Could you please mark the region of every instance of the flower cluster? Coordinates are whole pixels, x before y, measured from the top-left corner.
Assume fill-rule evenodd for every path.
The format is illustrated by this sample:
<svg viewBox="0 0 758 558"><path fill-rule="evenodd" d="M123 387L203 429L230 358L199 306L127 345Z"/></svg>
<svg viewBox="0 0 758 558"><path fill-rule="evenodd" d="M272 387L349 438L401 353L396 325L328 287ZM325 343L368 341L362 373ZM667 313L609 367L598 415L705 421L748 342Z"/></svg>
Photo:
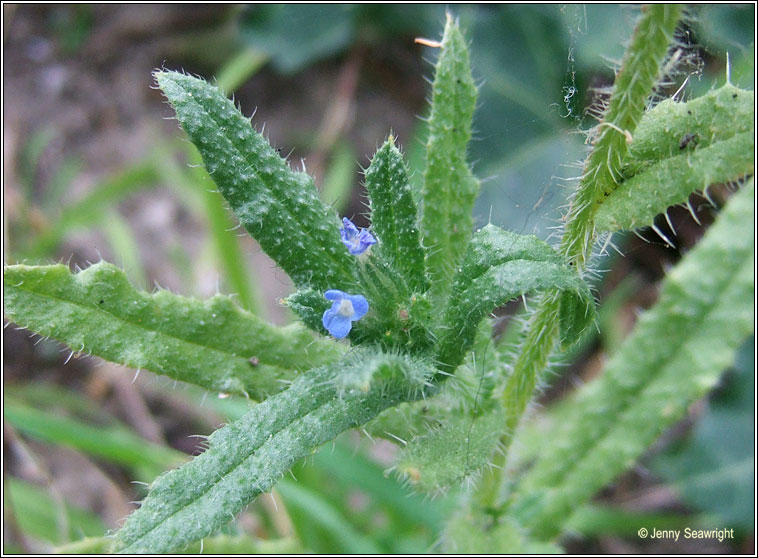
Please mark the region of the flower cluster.
<svg viewBox="0 0 758 558"><path fill-rule="evenodd" d="M325 298L333 302L331 308L325 311L322 318L322 323L325 329L336 338L341 339L348 335L352 327L352 322L360 320L368 311L369 305L365 297L359 294L353 295L334 289L325 291ZM341 240L352 255L360 255L366 252L370 246L376 243L374 236L366 229L359 230L346 216L343 220L343 226L340 230Z"/></svg>

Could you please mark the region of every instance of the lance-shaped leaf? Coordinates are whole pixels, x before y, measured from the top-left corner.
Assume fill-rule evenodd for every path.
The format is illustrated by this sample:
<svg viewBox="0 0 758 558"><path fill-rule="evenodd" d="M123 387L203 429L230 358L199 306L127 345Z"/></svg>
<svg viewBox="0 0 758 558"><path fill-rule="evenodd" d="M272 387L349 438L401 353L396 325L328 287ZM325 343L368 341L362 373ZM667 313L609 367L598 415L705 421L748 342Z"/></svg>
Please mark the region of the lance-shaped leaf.
<svg viewBox="0 0 758 558"><path fill-rule="evenodd" d="M633 141L629 146L629 155L623 162L621 172L624 179L637 175L646 167L658 162L678 155L685 151L691 151L703 148L745 132L754 131L754 92L738 88L730 84L725 85L689 102L678 102L673 99L665 99L649 110L645 112L633 136Z"/></svg>
<svg viewBox="0 0 758 558"><path fill-rule="evenodd" d="M241 223L259 243L263 249L292 279L297 286L312 286L321 290L338 288L347 290L354 282L351 257L340 239L338 217L323 205L311 177L304 173L293 171L266 140L219 90L202 80L176 72L158 71L154 74L158 84L175 110L180 124L202 155L204 165Z"/></svg>
<svg viewBox="0 0 758 558"><path fill-rule="evenodd" d="M208 440L209 449L189 463L156 479L141 507L131 515L116 536L117 549L124 553L156 553L171 552L193 541L211 534L221 527L258 495L269 490L296 461L310 454L321 445L346 430L363 424L390 406L421 397L431 372L427 365L409 358L367 351L354 353L344 361L313 370L297 378L288 389L255 406L241 419L214 432ZM372 380L367 389L339 390L339 375L353 376L358 373L371 375Z"/></svg>
<svg viewBox="0 0 758 558"><path fill-rule="evenodd" d="M4 298L6 315L10 320L43 336L49 336L67 344L74 351L90 353L110 361L136 368L143 368L216 391L246 393L257 399L282 389L282 379L292 379L288 369L304 370L339 358L340 349L333 344L318 340L300 326L276 328L238 307L227 297L218 295L204 301L179 296L164 290L151 294L135 290L129 283L123 271L102 261L74 275L65 265L39 266L14 265L4 268L5 289Z"/></svg>
<svg viewBox="0 0 758 558"><path fill-rule="evenodd" d="M428 125L429 134L426 149L426 164L422 194L423 203L422 220L423 244L426 251L426 269L431 282L432 292L442 296L449 290L449 282L465 250L473 228L472 211L479 186L466 161L467 145L471 137L471 126L477 94L471 74L469 56L465 41L457 24L448 13L439 59L435 68L431 109Z"/></svg>
<svg viewBox="0 0 758 558"><path fill-rule="evenodd" d="M727 85L697 99L682 104L668 99L646 113L636 133L622 172L625 178L619 187L602 200L596 215L596 226L599 231L613 231L650 225L656 215L673 205L687 202L690 194L699 190L704 190L711 184L733 181L754 173L754 93Z"/></svg>
<svg viewBox="0 0 758 558"><path fill-rule="evenodd" d="M420 243L417 210L413 198L406 166L401 153L394 144L394 138L390 137L377 152L365 174L365 184L371 200L371 211L372 229L380 241L375 249L402 274L412 288L420 289L425 285L424 270L424 254Z"/></svg>
<svg viewBox="0 0 758 558"><path fill-rule="evenodd" d="M666 276L657 305L640 317L636 329L609 362L601 378L588 385L577 394L568 411L561 415L561 424L542 441L538 460L519 486L512 509L539 537L553 537L572 513L597 491L630 466L663 431L685 413L688 407L716 384L723 370L731 364L737 348L754 327L753 297L754 293L754 187L752 181L732 198L699 244Z"/></svg>
<svg viewBox="0 0 758 558"><path fill-rule="evenodd" d="M440 367L449 373L457 366L473 343L479 322L495 308L516 297L529 292L553 289L571 292L571 304L561 305L560 318L562 334L567 336L583 330L594 318L593 300L588 288L573 268L568 265L545 243L533 236L519 235L505 231L493 225L488 225L474 235L461 268L454 280L451 294L440 339L438 357Z"/></svg>

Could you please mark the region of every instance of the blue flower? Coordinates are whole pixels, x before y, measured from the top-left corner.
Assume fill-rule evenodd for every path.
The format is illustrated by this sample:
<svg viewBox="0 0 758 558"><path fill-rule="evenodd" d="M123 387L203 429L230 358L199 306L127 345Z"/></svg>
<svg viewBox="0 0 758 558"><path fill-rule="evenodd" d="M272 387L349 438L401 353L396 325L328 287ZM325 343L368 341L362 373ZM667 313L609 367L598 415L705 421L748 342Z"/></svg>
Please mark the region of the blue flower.
<svg viewBox="0 0 758 558"><path fill-rule="evenodd" d="M325 298L333 302L332 307L324 312L322 320L323 326L328 330L330 334L339 339L347 336L352 327L352 322L359 320L368 312L369 305L365 297L361 295L351 295L339 290L327 290L325 293Z"/></svg>
<svg viewBox="0 0 758 558"><path fill-rule="evenodd" d="M366 229L358 230L351 220L345 217L343 220L343 226L340 230L341 238L343 243L348 249L351 254L356 255L362 254L372 245L376 243L376 240L370 232Z"/></svg>

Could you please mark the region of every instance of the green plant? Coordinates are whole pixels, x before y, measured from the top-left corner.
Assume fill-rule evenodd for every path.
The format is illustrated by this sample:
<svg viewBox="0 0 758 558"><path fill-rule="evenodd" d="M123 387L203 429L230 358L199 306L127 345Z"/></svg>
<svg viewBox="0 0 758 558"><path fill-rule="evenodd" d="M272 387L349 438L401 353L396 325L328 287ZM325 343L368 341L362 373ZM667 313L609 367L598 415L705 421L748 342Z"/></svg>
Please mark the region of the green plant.
<svg viewBox="0 0 758 558"><path fill-rule="evenodd" d="M204 302L161 291L151 294L135 291L120 270L104 261L74 275L64 266L7 266L4 273L6 314L13 321L80 351L225 393L244 394L260 403L209 437L206 452L154 480L144 501L115 535L110 549L119 552L173 552L215 533L257 496L270 490L295 463L349 428L361 427L372 434L406 441L395 463L398 474L419 489L436 493L467 482L471 487L442 537L445 550L464 552L495 550L557 551L556 538L595 492L631 465L660 434L715 383L752 327L753 211L753 93L728 84L686 104L664 101L648 111L649 94L658 86L681 10L672 4L644 8L600 123L592 130L593 145L567 214L560 247L490 225L473 232L472 209L480 187L465 156L477 97L464 38L453 17L448 17L435 70L422 189L414 192L404 158L391 135L375 155L365 174L372 215L371 231L360 231L323 205L308 174L293 171L220 90L193 76L161 70L154 75L217 187L241 223L294 282L297 291L283 302L308 326L274 327L220 295ZM672 204L686 203L691 192L725 181L744 181L700 243L666 277L658 303L641 317L634 334L622 344L602 375L556 411L555 426L539 440L542 450L520 463L519 475L505 461L524 414L555 351L573 347L594 324L594 301L587 282L598 235L648 225ZM491 311L513 298L535 293L541 297L514 346L492 342ZM293 513L317 514L327 530L336 534L340 516L294 485L286 484L281 493L295 502ZM374 551L359 535L347 531L334 538L350 549ZM44 422L17 406L10 414L18 424ZM349 344L324 338L348 338Z"/></svg>

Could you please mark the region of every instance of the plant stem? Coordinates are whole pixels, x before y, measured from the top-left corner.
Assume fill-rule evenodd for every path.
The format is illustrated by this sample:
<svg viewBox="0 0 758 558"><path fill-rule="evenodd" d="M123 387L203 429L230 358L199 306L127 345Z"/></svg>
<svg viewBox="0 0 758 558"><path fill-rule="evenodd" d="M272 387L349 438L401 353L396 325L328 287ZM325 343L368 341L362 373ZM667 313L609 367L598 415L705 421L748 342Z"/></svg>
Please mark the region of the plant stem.
<svg viewBox="0 0 758 558"><path fill-rule="evenodd" d="M681 13L681 5L650 5L643 7L642 15L635 29L631 43L625 54L620 73L616 77L612 94L602 122L595 128L598 134L594 147L587 160L581 181L569 208L566 227L560 250L580 273L584 270L595 240L594 218L599 199L616 187L622 160L628 152L628 142L644 112L647 100L659 79L660 69ZM536 387L538 374L545 369L555 346L558 331L557 320L560 304L560 293L553 292L545 295L529 321L526 336L512 373L507 380L503 398L506 409L506 422L502 441L506 453L515 431ZM493 469L492 473L499 480L502 487L502 469Z"/></svg>

